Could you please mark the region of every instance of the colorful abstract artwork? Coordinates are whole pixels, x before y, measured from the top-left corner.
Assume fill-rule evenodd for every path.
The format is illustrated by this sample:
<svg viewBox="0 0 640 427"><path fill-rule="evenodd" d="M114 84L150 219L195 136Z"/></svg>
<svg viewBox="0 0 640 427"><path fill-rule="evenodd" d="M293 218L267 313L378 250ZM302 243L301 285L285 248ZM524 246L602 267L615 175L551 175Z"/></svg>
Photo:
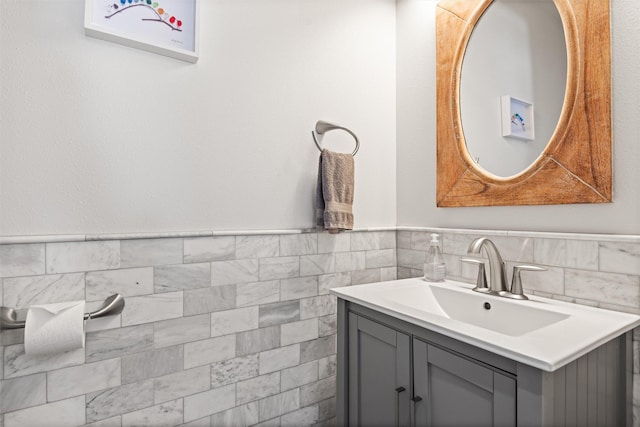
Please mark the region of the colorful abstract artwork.
<svg viewBox="0 0 640 427"><path fill-rule="evenodd" d="M198 58L197 49L197 0L85 0L85 31L87 35L154 52L191 62L196 62Z"/></svg>

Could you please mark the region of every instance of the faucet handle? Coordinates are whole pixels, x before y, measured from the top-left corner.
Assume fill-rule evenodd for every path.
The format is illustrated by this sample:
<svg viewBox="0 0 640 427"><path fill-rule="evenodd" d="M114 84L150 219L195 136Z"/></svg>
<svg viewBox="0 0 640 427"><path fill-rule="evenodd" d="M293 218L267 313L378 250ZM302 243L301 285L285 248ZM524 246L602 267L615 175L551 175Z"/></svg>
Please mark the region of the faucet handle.
<svg viewBox="0 0 640 427"><path fill-rule="evenodd" d="M547 271L546 268L533 265L518 265L513 268L513 272L511 288L510 293L503 296L515 299L526 300L528 299L523 292L521 274L520 276L521 271Z"/></svg>
<svg viewBox="0 0 640 427"><path fill-rule="evenodd" d="M472 290L477 292L486 293L490 292L487 282L485 270L485 265L483 261L477 259L469 258L463 258L459 261L465 263L478 265L478 273L476 282L476 286Z"/></svg>

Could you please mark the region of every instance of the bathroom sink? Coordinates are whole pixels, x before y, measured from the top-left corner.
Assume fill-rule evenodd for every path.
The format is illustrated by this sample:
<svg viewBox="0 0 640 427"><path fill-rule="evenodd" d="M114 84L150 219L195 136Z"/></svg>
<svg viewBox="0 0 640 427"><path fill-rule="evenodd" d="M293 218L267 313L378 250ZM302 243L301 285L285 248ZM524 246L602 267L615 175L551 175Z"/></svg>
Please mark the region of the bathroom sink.
<svg viewBox="0 0 640 427"><path fill-rule="evenodd" d="M469 291L468 289L448 287L431 284L425 282L406 287L402 292L389 288L379 291L381 297L419 310L423 310L427 313L439 315L462 322L511 336L519 336L561 321L569 317L568 314L551 311L526 302L514 301Z"/></svg>
<svg viewBox="0 0 640 427"><path fill-rule="evenodd" d="M434 283L427 282L420 278L415 278L331 289L331 293L344 300L350 301L509 358L546 371L554 371L614 338L640 325L640 316L590 307L529 295L530 300L516 300L471 291L472 285L453 281Z"/></svg>

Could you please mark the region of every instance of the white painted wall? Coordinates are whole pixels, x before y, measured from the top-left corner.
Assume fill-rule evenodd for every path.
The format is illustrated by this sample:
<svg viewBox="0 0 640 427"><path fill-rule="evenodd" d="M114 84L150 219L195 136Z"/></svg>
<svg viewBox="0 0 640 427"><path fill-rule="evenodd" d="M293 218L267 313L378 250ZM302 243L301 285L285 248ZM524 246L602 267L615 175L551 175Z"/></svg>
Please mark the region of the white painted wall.
<svg viewBox="0 0 640 427"><path fill-rule="evenodd" d="M21 235L199 230L304 228L312 226L318 152L309 134L317 119L331 120L351 128L363 141L356 159L355 227L388 226L396 225L395 96L395 2L391 0L201 0L200 61L195 65L84 36L83 29L84 0L1 0L0 11L0 235ZM352 143L333 132L331 148L352 151Z"/></svg>
<svg viewBox="0 0 640 427"><path fill-rule="evenodd" d="M609 204L503 207L437 208L435 204L436 175L435 120L435 10L436 0L397 0L397 7L397 163L397 194L398 224L402 226L423 226L465 228L625 234L640 234L640 145L638 141L640 130L640 87L638 80L640 57L636 54L640 43L640 11L637 0L612 0L612 68L614 203Z"/></svg>

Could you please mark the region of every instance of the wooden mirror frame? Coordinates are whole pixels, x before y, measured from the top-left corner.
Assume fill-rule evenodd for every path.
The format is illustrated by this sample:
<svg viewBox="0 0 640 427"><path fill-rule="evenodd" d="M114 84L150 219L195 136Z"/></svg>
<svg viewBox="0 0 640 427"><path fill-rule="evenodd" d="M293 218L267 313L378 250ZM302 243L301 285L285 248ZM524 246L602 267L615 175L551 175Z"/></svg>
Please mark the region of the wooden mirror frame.
<svg viewBox="0 0 640 427"><path fill-rule="evenodd" d="M442 0L436 7L437 113L437 207L563 204L576 203L607 203L612 201L611 130L610 27L609 0L553 0L562 19L567 48L567 82L564 102L558 124L544 151L533 164L520 174L505 178L498 177L479 168L468 153L462 127L459 96L461 69L466 48L473 29L484 12L494 0Z"/></svg>

